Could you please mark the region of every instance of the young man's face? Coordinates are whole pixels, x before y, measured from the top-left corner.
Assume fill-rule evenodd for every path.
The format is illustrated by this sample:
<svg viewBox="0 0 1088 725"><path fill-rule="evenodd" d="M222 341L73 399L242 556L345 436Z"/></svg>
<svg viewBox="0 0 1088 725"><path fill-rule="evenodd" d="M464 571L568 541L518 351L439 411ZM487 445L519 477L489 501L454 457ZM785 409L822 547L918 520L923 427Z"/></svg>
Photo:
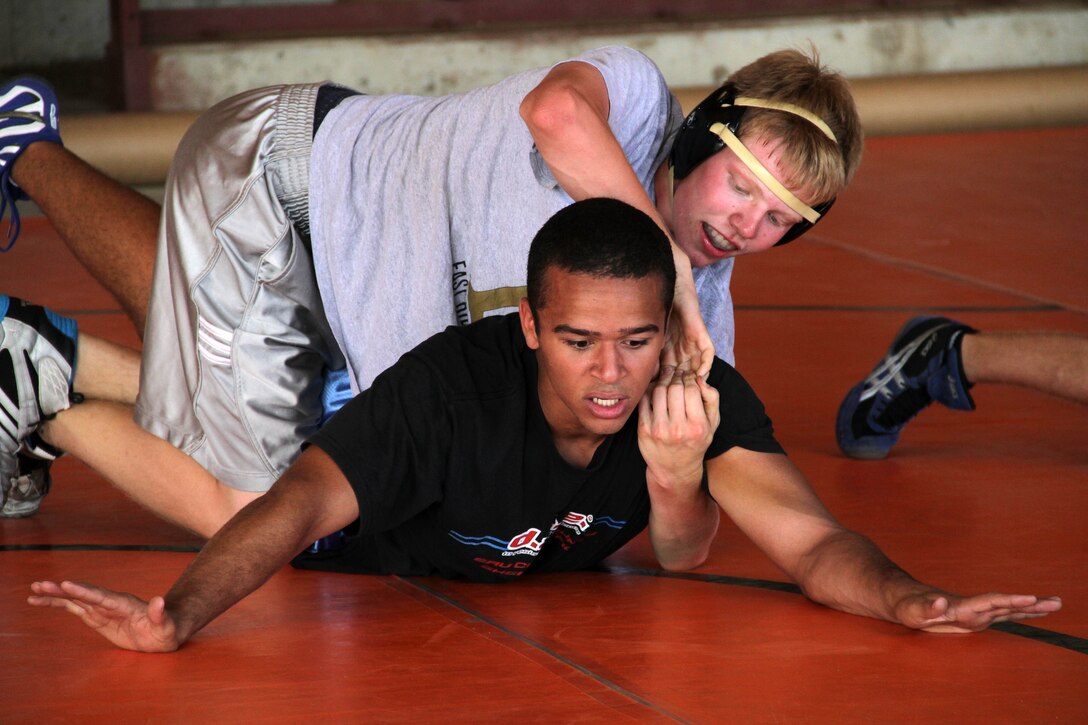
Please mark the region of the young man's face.
<svg viewBox="0 0 1088 725"><path fill-rule="evenodd" d="M552 267L546 271L546 305L537 311L536 325L526 300L522 300L520 309L523 332L529 347L537 351L539 395L543 411L556 438L605 436L618 432L632 414L657 371L667 318L662 302L662 279L658 276L636 279L622 279L575 274Z"/></svg>
<svg viewBox="0 0 1088 725"><path fill-rule="evenodd" d="M801 217L759 180L751 170L729 149L725 148L702 163L676 185L670 208L667 199L662 199L666 205L662 212L671 229L675 241L688 256L693 267L704 267L726 258L763 251L773 246ZM785 177L775 143L754 139L745 141L746 146L771 174L780 181ZM809 201L801 190L791 189L802 200Z"/></svg>

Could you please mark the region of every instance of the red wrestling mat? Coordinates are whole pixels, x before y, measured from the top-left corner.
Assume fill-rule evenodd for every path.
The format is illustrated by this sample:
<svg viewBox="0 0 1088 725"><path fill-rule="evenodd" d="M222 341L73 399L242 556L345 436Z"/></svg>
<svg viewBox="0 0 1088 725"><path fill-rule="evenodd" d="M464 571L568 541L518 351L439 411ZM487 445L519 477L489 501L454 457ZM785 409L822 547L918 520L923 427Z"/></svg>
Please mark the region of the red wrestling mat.
<svg viewBox="0 0 1088 725"><path fill-rule="evenodd" d="M1088 128L873 139L855 185L811 236L789 247L738 263L734 291L738 309L738 365L766 402L782 441L832 511L848 525L869 535L914 576L961 592L1001 590L1062 595L1065 609L1046 619L969 636L919 634L886 623L831 612L808 602L730 525L724 522L709 563L686 576L658 576L644 537L610 559L608 571L541 577L504 586L320 574L285 570L173 656L145 656L114 650L71 616L23 604L31 579L81 578L146 596L163 592L190 559L197 540L148 516L75 461L57 464L54 490L35 519L0 521L0 721L7 723L118 719L141 721L615 722L1074 722L1088 720L1088 583L1088 540L1082 529L1088 510L1088 409L1021 389L975 388L978 412L925 411L885 462L856 462L838 454L832 428L841 396L872 367L902 323L915 314L944 313L985 329L1088 330L1088 206L1084 202ZM44 221L27 219L17 248L0 258L0 289L75 313L87 330L133 345L137 338L115 304L72 263Z"/></svg>

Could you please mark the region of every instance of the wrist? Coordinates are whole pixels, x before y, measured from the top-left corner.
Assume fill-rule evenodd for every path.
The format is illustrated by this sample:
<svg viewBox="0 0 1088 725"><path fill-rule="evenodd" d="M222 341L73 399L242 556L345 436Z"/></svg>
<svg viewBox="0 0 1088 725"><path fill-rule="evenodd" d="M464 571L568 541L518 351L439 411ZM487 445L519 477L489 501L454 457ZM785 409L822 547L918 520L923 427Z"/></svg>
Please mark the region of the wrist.
<svg viewBox="0 0 1088 725"><path fill-rule="evenodd" d="M698 465L681 469L658 470L651 466L647 466L647 482L651 498L658 497L693 500L699 498L701 494L708 491L708 485L706 468L701 460Z"/></svg>
<svg viewBox="0 0 1088 725"><path fill-rule="evenodd" d="M705 490L706 482L705 468L701 465L694 472L684 476L682 482L672 478L667 482L662 482L648 470L647 475L647 484L653 518L667 528L677 528L684 530L691 526L693 522L703 520L712 508L716 514L717 505Z"/></svg>
<svg viewBox="0 0 1088 725"><path fill-rule="evenodd" d="M162 619L166 620L162 623L172 627L173 635L179 648L206 624L193 609L191 602L187 601L185 597L169 592L163 599Z"/></svg>
<svg viewBox="0 0 1088 725"><path fill-rule="evenodd" d="M944 592L916 580L893 563L884 578L884 601L889 613L888 620L902 624L906 624L903 619L904 612L910 613L911 604L921 599L935 599L941 596L948 596L948 592Z"/></svg>

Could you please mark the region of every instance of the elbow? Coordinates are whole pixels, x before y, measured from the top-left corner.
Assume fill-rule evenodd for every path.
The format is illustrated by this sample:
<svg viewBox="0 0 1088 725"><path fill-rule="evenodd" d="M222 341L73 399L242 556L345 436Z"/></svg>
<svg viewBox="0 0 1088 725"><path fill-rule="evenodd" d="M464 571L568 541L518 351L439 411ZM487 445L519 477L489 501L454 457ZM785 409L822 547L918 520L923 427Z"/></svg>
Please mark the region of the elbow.
<svg viewBox="0 0 1088 725"><path fill-rule="evenodd" d="M710 545L708 541L697 547L686 547L682 550L676 549L667 549L663 547L655 547L655 555L662 569L671 572L680 572L692 570L704 564L709 557Z"/></svg>
<svg viewBox="0 0 1088 725"><path fill-rule="evenodd" d="M719 514L717 506L708 496L702 515L694 515L686 519L683 526L665 526L651 516L650 531L650 541L659 564L665 571L687 571L703 565L708 560L719 522Z"/></svg>
<svg viewBox="0 0 1088 725"><path fill-rule="evenodd" d="M697 568L706 562L708 556L704 554L699 556L695 556L677 560L661 560L660 563L663 570L670 572L684 572Z"/></svg>
<svg viewBox="0 0 1088 725"><path fill-rule="evenodd" d="M554 84L540 85L529 93L523 100L520 107L520 115L538 145L543 140L561 137L563 132L578 123L581 106L581 100L576 90L568 84Z"/></svg>

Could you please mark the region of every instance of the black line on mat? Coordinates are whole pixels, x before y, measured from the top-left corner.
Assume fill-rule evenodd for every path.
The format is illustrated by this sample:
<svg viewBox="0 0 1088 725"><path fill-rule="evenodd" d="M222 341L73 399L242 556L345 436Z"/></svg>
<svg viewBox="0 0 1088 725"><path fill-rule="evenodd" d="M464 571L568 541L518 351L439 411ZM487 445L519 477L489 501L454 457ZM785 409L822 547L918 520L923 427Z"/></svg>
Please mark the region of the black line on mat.
<svg viewBox="0 0 1088 725"><path fill-rule="evenodd" d="M768 580L689 572L673 572L662 570L615 566L602 566L597 569L605 573L698 581L707 583L746 587L785 592L802 595L800 588L791 583ZM991 629L1033 640L1042 643L1068 649L1081 654L1088 654L1088 639L1052 631L1016 622L1002 622L991 625Z"/></svg>
<svg viewBox="0 0 1088 725"><path fill-rule="evenodd" d="M149 552L184 553L198 553L201 547L197 546L167 545L128 545L106 544L41 544L17 545L0 545L0 552L5 551L126 551Z"/></svg>
<svg viewBox="0 0 1088 725"><path fill-rule="evenodd" d="M1043 643L1072 650L1081 654L1088 654L1088 639L1078 637L1048 630L1018 622L1004 622L991 625L990 628Z"/></svg>
<svg viewBox="0 0 1088 725"><path fill-rule="evenodd" d="M763 589L801 595L801 590L793 583L724 575L689 572L673 572L662 570L615 566L600 566L596 570L604 573L697 581L707 583ZM28 545L0 545L0 551L116 551L180 553L199 553L201 546L167 545L55 544L32 544ZM990 625L992 629L1042 643L1067 649L1082 654L1088 654L1088 639L1049 630L1017 622L1003 622ZM549 650L542 645L526 638L467 608L415 581L405 579L411 584L541 650L616 690L650 707L655 707L620 687L602 679L584 668Z"/></svg>
<svg viewBox="0 0 1088 725"><path fill-rule="evenodd" d="M453 599L425 585L415 578L396 577L406 583L445 603L539 651L573 669L617 693L677 722L687 722L674 714L667 711L566 657L561 655L548 647L513 630Z"/></svg>

